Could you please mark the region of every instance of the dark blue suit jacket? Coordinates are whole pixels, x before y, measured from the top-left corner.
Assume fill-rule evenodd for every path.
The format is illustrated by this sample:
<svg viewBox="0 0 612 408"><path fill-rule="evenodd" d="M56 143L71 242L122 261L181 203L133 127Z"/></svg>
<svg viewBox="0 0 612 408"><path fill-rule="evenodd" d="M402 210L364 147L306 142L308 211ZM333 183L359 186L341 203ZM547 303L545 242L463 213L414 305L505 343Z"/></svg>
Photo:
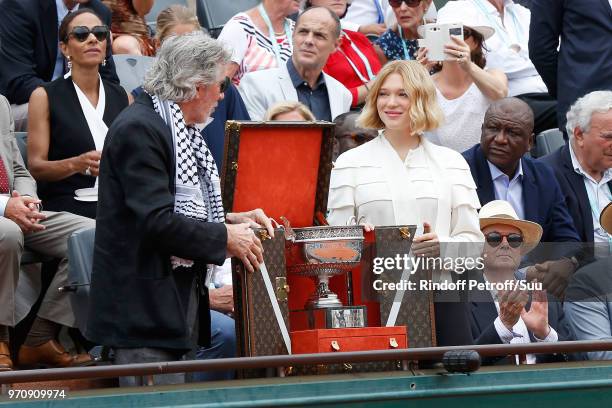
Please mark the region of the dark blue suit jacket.
<svg viewBox="0 0 612 408"><path fill-rule="evenodd" d="M594 90L607 90L612 89L612 19L612 9L608 0L532 0L529 45L530 58L547 86L550 94L558 99L558 117L560 128L565 126L567 110L576 99ZM561 35L561 46L557 52L559 37Z"/></svg>
<svg viewBox="0 0 612 408"><path fill-rule="evenodd" d="M559 185L552 170L545 164L524 156L521 160L524 174L522 183L523 191L523 203L525 215L525 219L540 224L543 230L542 242L578 242L579 238L574 226ZM495 192L491 174L487 161L479 144L462 153L470 167L472 175L477 186L477 192L482 206L489 202L495 200Z"/></svg>
<svg viewBox="0 0 612 408"><path fill-rule="evenodd" d="M547 164L552 168L558 181L568 209L580 238L582 242L593 242L594 232L591 210L588 197L582 176L575 172L571 160L570 150L567 144L554 152L542 158L538 159ZM612 180L608 184L612 191Z"/></svg>
<svg viewBox="0 0 612 408"><path fill-rule="evenodd" d="M0 93L5 95L11 104L22 104L28 102L31 94L38 86L51 81L55 65L58 47L58 31L56 2L52 0L1 0L0 8ZM91 8L109 28L111 23L111 11L98 0L91 0L79 6L79 8ZM103 78L112 82L119 84L111 54L111 46L108 40L106 67L100 67L100 73Z"/></svg>
<svg viewBox="0 0 612 408"><path fill-rule="evenodd" d="M474 344L503 344L494 326L494 322L499 315L496 308L491 293L488 291L474 290L469 292L471 303L471 328ZM559 341L567 341L574 340L564 314L562 303L548 294L548 315L549 325L557 332ZM558 361L565 361L569 358L562 354L538 354L535 359L538 363ZM483 282L482 275L478 274L470 273L470 278ZM486 358L483 362L491 364L501 360L500 358ZM528 332L532 343L536 343L537 341L531 332ZM526 304L526 310L530 309L531 301Z"/></svg>

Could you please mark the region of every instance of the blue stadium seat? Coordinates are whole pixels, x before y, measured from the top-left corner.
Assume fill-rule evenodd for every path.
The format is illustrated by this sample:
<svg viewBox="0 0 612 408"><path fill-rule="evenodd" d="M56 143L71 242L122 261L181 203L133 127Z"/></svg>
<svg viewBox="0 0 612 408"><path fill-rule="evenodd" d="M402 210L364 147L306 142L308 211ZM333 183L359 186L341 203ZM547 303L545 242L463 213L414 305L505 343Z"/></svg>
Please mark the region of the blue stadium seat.
<svg viewBox="0 0 612 408"><path fill-rule="evenodd" d="M91 273L92 275L95 232L95 227L74 232L68 239L68 280L69 284L59 289L71 293L71 301L75 315L77 327L84 332L86 328L89 300Z"/></svg>
<svg viewBox="0 0 612 408"><path fill-rule="evenodd" d="M217 38L222 28L231 17L240 12L245 11L258 5L261 0L234 0L230 1L224 0L196 0L196 8L198 20L202 26L208 30L212 37Z"/></svg>
<svg viewBox="0 0 612 408"><path fill-rule="evenodd" d="M535 146L535 158L542 157L546 155L555 151L565 144L563 133L557 129L550 129L540 133L536 135Z"/></svg>
<svg viewBox="0 0 612 408"><path fill-rule="evenodd" d="M177 4L179 5L183 5L188 7L188 0L155 0L154 4L151 10L145 17L145 21L148 23L155 23L159 12L165 9L170 6Z"/></svg>
<svg viewBox="0 0 612 408"><path fill-rule="evenodd" d="M120 81L121 86L127 91L130 92L134 89L142 85L146 72L152 65L156 58L146 56L128 55L123 54L121 55L113 55L113 59L116 67L116 71Z"/></svg>

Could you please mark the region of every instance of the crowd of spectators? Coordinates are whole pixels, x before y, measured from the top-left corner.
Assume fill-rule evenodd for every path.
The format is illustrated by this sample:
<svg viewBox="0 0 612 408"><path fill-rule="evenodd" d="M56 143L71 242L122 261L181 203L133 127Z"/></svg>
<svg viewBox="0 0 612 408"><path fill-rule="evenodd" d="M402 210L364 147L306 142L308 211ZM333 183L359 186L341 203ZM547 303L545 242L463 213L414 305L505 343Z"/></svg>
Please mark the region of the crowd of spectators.
<svg viewBox="0 0 612 408"><path fill-rule="evenodd" d="M79 229L97 227L87 340L113 349L116 364L235 356L233 293L229 258L237 257L252 271L262 260L262 245L250 227L262 226L273 236L272 224L262 210L226 214L221 201L220 181L227 120L337 122L330 183L327 222L343 226L352 216L370 230L383 225L418 225L411 251L419 257L450 256L460 243L484 252L486 263L475 279L492 283L513 279L542 282L546 290L470 293L478 299L460 307L446 302L436 303L437 338L440 345L547 342L610 338L612 334L612 61L612 1L554 0L451 0L437 11L432 0L267 0L230 18L216 40L206 34L191 9L179 4L160 11L155 26L144 22L155 0L1 0L0 5L0 275L0 371L29 366L62 367L92 364L88 353L69 353L58 340L59 329L76 325L69 294L56 290L67 283L67 237ZM20 264L24 248L61 260L23 345L11 356L9 328L18 324ZM119 82L112 54L155 57L153 65L137 89L124 89ZM462 35L451 35L442 61L431 59L419 40L434 21L439 25L460 24ZM544 157L530 157L537 135L553 128L565 144ZM516 361L530 363L579 358L612 358L609 354L521 356ZM27 130L27 161L22 158L13 133ZM230 379L233 371L196 375L195 380ZM186 380L176 375L156 378L157 383L174 383ZM435 271L434 279L459 279L448 271ZM121 385L139 385L138 379L125 377Z"/></svg>

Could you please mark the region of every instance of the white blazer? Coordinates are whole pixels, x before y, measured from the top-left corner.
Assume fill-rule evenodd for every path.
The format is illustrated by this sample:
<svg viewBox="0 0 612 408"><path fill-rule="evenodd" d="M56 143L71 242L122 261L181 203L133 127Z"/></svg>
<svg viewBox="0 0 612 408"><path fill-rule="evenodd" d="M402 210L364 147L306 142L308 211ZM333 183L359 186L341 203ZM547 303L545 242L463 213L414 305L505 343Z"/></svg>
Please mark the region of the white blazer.
<svg viewBox="0 0 612 408"><path fill-rule="evenodd" d="M263 120L267 110L275 104L282 101L298 101L297 92L294 87L287 69L283 63L282 67L250 72L242 78L238 89L246 106L250 116L251 120ZM349 90L341 83L327 74L323 73L328 93L332 121L341 114L349 111L352 101L352 96Z"/></svg>

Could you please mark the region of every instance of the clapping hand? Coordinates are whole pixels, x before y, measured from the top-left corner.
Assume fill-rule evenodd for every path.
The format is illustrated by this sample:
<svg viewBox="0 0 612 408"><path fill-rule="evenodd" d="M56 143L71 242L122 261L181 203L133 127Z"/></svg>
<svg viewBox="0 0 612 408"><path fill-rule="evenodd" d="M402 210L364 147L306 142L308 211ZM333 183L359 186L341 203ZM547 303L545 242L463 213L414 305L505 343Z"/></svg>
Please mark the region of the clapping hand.
<svg viewBox="0 0 612 408"><path fill-rule="evenodd" d="M525 290L521 290L518 286L511 290L499 290L497 294L499 303L499 316L501 321L508 330L512 331L514 326L518 321L524 311L524 308L528 300L528 292Z"/></svg>
<svg viewBox="0 0 612 408"><path fill-rule="evenodd" d="M534 290L529 312L524 309L521 312L521 317L529 331L533 333L538 339L545 339L548 335L550 331L550 327L548 321L548 301L546 291L542 290Z"/></svg>

